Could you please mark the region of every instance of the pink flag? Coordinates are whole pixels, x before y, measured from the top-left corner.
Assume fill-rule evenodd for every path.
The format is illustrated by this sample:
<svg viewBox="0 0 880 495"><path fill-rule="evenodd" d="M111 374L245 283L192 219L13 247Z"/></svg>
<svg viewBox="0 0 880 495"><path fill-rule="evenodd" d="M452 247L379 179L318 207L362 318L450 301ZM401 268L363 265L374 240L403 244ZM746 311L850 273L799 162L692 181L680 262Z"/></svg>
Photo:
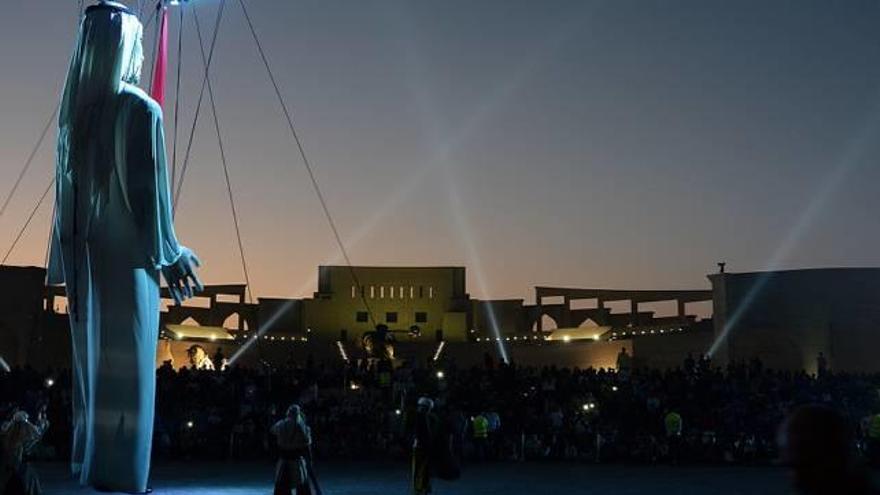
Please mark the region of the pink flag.
<svg viewBox="0 0 880 495"><path fill-rule="evenodd" d="M154 100L158 102L160 106L164 105L165 95L165 87L167 64L168 26L167 28L168 16L168 11L163 6L157 50L155 66L150 94Z"/></svg>

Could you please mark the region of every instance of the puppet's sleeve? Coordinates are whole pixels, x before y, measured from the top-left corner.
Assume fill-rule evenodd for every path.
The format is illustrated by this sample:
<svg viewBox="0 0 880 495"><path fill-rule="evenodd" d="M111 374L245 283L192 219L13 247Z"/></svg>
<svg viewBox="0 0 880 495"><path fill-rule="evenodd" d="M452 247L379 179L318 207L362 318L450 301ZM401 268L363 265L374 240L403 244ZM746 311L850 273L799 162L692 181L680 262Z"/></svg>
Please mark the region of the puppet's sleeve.
<svg viewBox="0 0 880 495"><path fill-rule="evenodd" d="M123 150L117 149L117 170L125 196L146 255L147 262L156 270L174 264L182 253L174 231L171 203L171 193L168 181L162 113L160 107L146 97L130 96L124 103L117 126L116 142L122 145Z"/></svg>

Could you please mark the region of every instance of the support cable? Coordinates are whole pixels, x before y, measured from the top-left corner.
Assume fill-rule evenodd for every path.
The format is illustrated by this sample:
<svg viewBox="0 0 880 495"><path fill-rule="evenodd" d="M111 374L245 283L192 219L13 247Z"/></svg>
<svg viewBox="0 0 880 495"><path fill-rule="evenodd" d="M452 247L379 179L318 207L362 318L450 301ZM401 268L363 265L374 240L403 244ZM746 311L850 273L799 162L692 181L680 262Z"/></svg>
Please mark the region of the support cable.
<svg viewBox="0 0 880 495"><path fill-rule="evenodd" d="M194 17L199 44L203 63L206 68L206 79L210 105L211 105L215 129L217 136L220 155L228 196L233 221L244 275L249 303L253 303L253 292L250 281L243 244L239 221L232 187L227 162L212 85L208 71L208 62L201 33L199 20L196 12L194 11Z"/></svg>
<svg viewBox="0 0 880 495"><path fill-rule="evenodd" d="M283 97L269 62L251 19L244 0L238 0L241 6L250 31L286 119L291 134L295 142L304 165L307 171L313 187L335 239L348 267L353 280L358 288L363 303L374 326L377 322L367 300L363 289L338 230L309 161L298 133L294 125L292 115Z"/></svg>
<svg viewBox="0 0 880 495"><path fill-rule="evenodd" d="M173 186L176 182L178 138L178 129L180 102L181 73L183 52L184 7L181 3L180 10L178 37L177 72L176 81L176 85L173 128L173 145L171 179L170 184Z"/></svg>
<svg viewBox="0 0 880 495"><path fill-rule="evenodd" d="M49 185L45 190L39 199L36 205L31 212L7 251L0 262L0 266L4 266L9 257L22 237L42 204L55 183L55 178L53 177Z"/></svg>
<svg viewBox="0 0 880 495"><path fill-rule="evenodd" d="M50 225L48 238L46 248L44 259L43 267L47 272L48 277L48 268L51 251L52 242L54 233L55 222L54 221L57 207L57 203L53 201L51 213L49 218L50 220Z"/></svg>
<svg viewBox="0 0 880 495"><path fill-rule="evenodd" d="M203 79L188 140L187 147L181 168L180 177L176 186L172 183L173 192L172 205L172 216L175 217L190 158L195 132L197 126L208 79L209 70L211 66L220 26L226 2L222 0L220 5L215 23L214 32ZM193 16L197 14L194 6L193 11Z"/></svg>
<svg viewBox="0 0 880 495"><path fill-rule="evenodd" d="M163 9L162 1L160 0L157 4L155 15L151 17L151 18L144 30L148 29L154 19L156 22L156 28L153 48L150 75L149 80L151 84L154 77L154 73L158 56L159 47L161 39L161 29L162 23L158 21Z"/></svg>
<svg viewBox="0 0 880 495"><path fill-rule="evenodd" d="M2 206L0 206L0 218L2 218L19 187L24 177L31 166L49 130L52 126L58 113L60 106L60 101L46 123L35 145L32 149L25 163L11 189L4 200Z"/></svg>

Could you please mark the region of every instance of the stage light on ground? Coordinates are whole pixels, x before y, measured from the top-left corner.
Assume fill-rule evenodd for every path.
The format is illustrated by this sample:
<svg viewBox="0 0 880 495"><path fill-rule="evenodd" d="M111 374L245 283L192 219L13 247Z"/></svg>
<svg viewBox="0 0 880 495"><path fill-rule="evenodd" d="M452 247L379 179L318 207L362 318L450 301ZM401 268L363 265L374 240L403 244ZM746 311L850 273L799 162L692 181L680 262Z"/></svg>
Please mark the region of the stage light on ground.
<svg viewBox="0 0 880 495"><path fill-rule="evenodd" d="M445 375L443 371L439 371L436 373L436 377L441 380L444 379Z"/></svg>
<svg viewBox="0 0 880 495"><path fill-rule="evenodd" d="M192 421L188 421L186 424L187 428L191 429L194 428L194 422Z"/></svg>
<svg viewBox="0 0 880 495"><path fill-rule="evenodd" d="M45 380L45 384L47 388L51 388L55 383L54 379L50 378L48 378Z"/></svg>
<svg viewBox="0 0 880 495"><path fill-rule="evenodd" d="M615 386L612 386L612 391L616 392L617 390L618 392L618 388L615 384Z"/></svg>
<svg viewBox="0 0 880 495"><path fill-rule="evenodd" d="M400 409L396 409L395 411L395 415L399 415L398 416L402 414L402 411Z"/></svg>

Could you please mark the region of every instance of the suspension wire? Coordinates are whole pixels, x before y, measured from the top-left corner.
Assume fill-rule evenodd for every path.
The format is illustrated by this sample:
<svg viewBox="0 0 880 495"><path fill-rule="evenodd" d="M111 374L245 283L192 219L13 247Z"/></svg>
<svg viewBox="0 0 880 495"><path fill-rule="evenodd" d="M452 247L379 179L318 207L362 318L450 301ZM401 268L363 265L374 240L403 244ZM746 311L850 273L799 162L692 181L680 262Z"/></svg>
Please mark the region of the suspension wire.
<svg viewBox="0 0 880 495"><path fill-rule="evenodd" d="M25 163L11 189L0 207L0 218L2 218L19 187L24 177L31 166L48 133L54 122L60 107L60 102L59 102L43 128L35 146L32 149Z"/></svg>
<svg viewBox="0 0 880 495"><path fill-rule="evenodd" d="M161 27L162 23L158 21L163 9L162 1L160 0L157 4L155 15L151 17L150 21L144 29L147 30L154 19L156 22L156 26L155 37L153 45L152 60L149 81L150 86L154 78L154 73L158 56L159 47L161 40Z"/></svg>
<svg viewBox="0 0 880 495"><path fill-rule="evenodd" d="M47 278L48 276L48 268L50 255L54 232L55 223L54 220L56 214L57 202L53 201L52 204L52 208L50 218L50 225L49 232L45 254L44 260L43 267L47 272Z"/></svg>
<svg viewBox="0 0 880 495"><path fill-rule="evenodd" d="M180 177L173 193L172 204L172 217L176 216L178 205L188 166L197 125L207 84L209 70L212 62L220 25L224 11L226 0L222 0L219 7L214 29L213 37L202 83L189 136L183 163L181 168ZM196 15L196 10L193 6L193 14ZM171 188L175 188L174 183Z"/></svg>
<svg viewBox="0 0 880 495"><path fill-rule="evenodd" d="M286 119L291 134L295 142L304 165L307 171L316 195L320 203L331 230L360 294L361 299L370 317L371 322L375 327L376 321L365 294L363 286L358 278L350 257L339 232L320 187L313 169L304 149L301 138L296 130L291 113L283 97L266 54L260 41L246 6L244 0L239 0L242 9L250 31Z"/></svg>
<svg viewBox="0 0 880 495"><path fill-rule="evenodd" d="M208 71L208 62L197 14L194 10L194 17L202 61L206 68L206 79L210 105L211 105L214 124L217 136L220 155L231 210L246 286L249 303L253 303L253 291L250 280L244 250L239 220L229 173L227 161L215 101L213 90Z"/></svg>
<svg viewBox="0 0 880 495"><path fill-rule="evenodd" d="M176 85L173 128L173 146L171 178L170 182L172 186L176 183L178 138L178 128L180 101L181 73L183 49L184 9L184 4L180 4L180 11L178 37L178 44L177 67Z"/></svg>
<svg viewBox="0 0 880 495"><path fill-rule="evenodd" d="M6 262L25 232L42 204L55 183L55 178L53 177L50 183L41 196L35 207L34 207L9 248L0 262L0 266L4 266Z"/></svg>
<svg viewBox="0 0 880 495"><path fill-rule="evenodd" d="M146 32L152 25L157 16L150 16L147 20L145 24L144 23L143 31ZM161 5L161 0L159 1L157 5L157 10Z"/></svg>

